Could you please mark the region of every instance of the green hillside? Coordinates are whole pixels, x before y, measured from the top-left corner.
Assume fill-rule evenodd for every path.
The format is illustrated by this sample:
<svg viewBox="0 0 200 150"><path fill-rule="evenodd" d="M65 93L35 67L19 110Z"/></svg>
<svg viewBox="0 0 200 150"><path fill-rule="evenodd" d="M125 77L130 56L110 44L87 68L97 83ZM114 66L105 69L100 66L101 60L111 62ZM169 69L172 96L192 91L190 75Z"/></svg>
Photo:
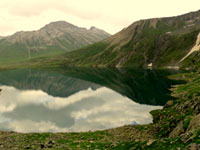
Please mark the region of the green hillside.
<svg viewBox="0 0 200 150"><path fill-rule="evenodd" d="M102 41L85 47L78 50L53 57L39 59L30 61L32 65L38 64L44 66L52 65L59 66L89 66L96 67L94 66L103 67L148 67L151 63L154 68L160 68L167 67L165 68L180 67L188 67L191 61L190 56L185 59L181 61L190 51L196 43L198 34L200 33L200 11L198 11L175 17L163 18L159 18L143 20L138 21L129 26L118 33ZM199 61L196 59L196 64ZM191 55L194 56L193 52Z"/></svg>

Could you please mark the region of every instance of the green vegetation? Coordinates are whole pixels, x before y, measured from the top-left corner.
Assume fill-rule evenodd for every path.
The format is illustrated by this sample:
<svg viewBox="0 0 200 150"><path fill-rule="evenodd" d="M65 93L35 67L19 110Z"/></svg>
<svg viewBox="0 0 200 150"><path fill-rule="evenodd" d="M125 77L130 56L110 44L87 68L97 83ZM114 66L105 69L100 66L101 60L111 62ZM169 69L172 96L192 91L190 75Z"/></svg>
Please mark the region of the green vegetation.
<svg viewBox="0 0 200 150"><path fill-rule="evenodd" d="M182 68L186 68L191 70L195 70L195 71L199 69L200 67L200 52L196 51L198 52L195 52L189 56L189 57L185 59L183 63Z"/></svg>
<svg viewBox="0 0 200 150"><path fill-rule="evenodd" d="M180 61L191 49L194 45L196 41L197 36L200 31L200 20L194 19L199 16L200 11L197 12L194 12L192 16L188 14L176 17L166 18L162 18L142 20L134 23L125 29L109 38L102 41L82 48L72 52L70 52L60 55L38 59L34 59L30 61L17 65L19 66L23 65L24 66L46 67L53 66L59 67L63 66L96 67L139 67L145 68L152 63L154 68L161 68L172 67L177 66L183 68L195 69L195 66L200 66L199 55L199 51L193 54L181 63Z"/></svg>

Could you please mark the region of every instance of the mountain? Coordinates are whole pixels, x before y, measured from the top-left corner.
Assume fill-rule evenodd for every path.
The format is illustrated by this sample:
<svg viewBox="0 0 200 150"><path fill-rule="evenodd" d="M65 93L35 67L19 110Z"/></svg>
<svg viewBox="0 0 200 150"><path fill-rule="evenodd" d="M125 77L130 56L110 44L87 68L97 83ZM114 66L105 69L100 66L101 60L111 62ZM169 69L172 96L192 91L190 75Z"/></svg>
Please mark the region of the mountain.
<svg viewBox="0 0 200 150"><path fill-rule="evenodd" d="M200 36L198 36L200 32L200 10L198 11L189 13L184 15L173 17L160 18L156 18L144 20L140 20L134 23L128 27L124 29L118 33L102 41L85 47L73 52L67 53L61 56L52 57L44 60L40 60L40 62L50 65L51 64L55 64L61 66L87 66L110 67L151 67L160 68L164 67L173 68L193 66L191 64L196 64L200 62L199 58L200 53L198 52L199 48L199 41ZM195 60L192 59L195 57L189 58L194 54L198 53ZM197 50L193 53L191 51L195 49Z"/></svg>
<svg viewBox="0 0 200 150"><path fill-rule="evenodd" d="M13 35L6 37L0 37L0 63L5 63L16 62L26 60L32 58L44 56L49 56L65 52L68 52L90 44L100 41L110 36L111 35L102 30L92 27L88 30L85 28L81 28L71 24L64 21L57 22L53 22L45 26L38 31L18 32Z"/></svg>

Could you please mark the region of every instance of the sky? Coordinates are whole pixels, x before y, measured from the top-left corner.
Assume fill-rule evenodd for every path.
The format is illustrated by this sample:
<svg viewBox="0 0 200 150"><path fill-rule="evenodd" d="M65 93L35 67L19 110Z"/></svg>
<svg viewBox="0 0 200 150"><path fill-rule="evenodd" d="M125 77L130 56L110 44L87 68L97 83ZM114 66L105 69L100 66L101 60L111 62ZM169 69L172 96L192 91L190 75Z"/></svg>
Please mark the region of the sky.
<svg viewBox="0 0 200 150"><path fill-rule="evenodd" d="M115 34L135 21L142 19L173 16L179 15L193 11L196 11L200 9L200 0L190 0L188 1L178 0L115 0L52 0L1 0L0 5L0 36L7 36L12 34L18 31L28 31L37 30L47 24L51 22L60 21L66 21L80 27L90 28L92 26L102 29L112 34Z"/></svg>

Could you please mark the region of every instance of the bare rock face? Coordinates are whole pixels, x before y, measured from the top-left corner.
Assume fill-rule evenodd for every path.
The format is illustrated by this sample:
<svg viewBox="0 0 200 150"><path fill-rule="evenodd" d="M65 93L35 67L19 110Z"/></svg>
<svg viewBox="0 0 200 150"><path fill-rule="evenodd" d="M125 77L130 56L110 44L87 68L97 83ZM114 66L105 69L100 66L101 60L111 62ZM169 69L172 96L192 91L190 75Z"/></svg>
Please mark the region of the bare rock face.
<svg viewBox="0 0 200 150"><path fill-rule="evenodd" d="M7 41L13 44L16 43L23 43L28 45L26 46L32 48L31 43L36 42L32 46L39 47L36 43L41 44L49 44L49 42L57 46L56 44L60 44L67 49L67 46L65 47L60 40L69 44L71 43L74 47L76 42L82 43L82 45L85 45L93 43L102 40L110 35L104 31L96 28L94 26L92 29L88 30L85 28L81 28L64 21L60 21L56 22L53 22L49 24L48 24L39 30L37 31L23 32L23 31L15 33L15 34L6 38L6 42ZM78 44L77 47L81 47ZM69 51L71 50L68 47ZM69 47L71 46L70 44Z"/></svg>
<svg viewBox="0 0 200 150"><path fill-rule="evenodd" d="M6 62L6 61L10 62L12 60L20 61L29 58L54 55L59 53L72 51L82 47L102 40L110 36L111 35L102 30L98 29L94 27L88 30L89 29L79 27L64 21L59 21L57 22L53 22L36 31L30 31L26 32L22 31L18 32L13 35L6 37L5 36L2 40L0 36L0 61Z"/></svg>

